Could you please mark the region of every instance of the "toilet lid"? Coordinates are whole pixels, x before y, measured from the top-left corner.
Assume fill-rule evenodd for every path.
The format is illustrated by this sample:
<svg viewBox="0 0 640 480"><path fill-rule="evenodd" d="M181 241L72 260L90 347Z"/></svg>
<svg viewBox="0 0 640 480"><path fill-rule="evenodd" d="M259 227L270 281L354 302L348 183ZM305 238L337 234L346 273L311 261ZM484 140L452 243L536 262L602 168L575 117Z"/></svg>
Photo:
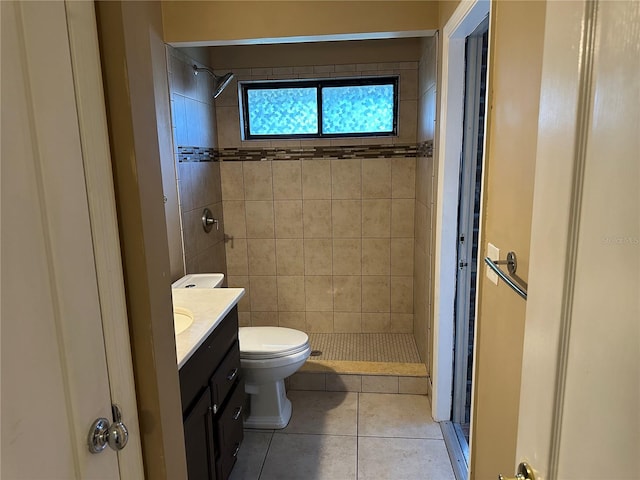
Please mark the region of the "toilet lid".
<svg viewBox="0 0 640 480"><path fill-rule="evenodd" d="M309 348L308 337L305 333L294 329L279 327L241 327L239 330L239 342L241 358L252 358L256 359L275 358L294 354L305 350Z"/></svg>

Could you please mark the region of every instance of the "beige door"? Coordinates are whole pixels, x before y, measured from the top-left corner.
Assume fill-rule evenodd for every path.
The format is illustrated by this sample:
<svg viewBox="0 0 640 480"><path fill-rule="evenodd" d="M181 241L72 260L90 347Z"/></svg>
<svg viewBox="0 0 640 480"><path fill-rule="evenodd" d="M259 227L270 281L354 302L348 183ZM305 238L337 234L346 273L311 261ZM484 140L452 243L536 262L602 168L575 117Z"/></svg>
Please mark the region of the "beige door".
<svg viewBox="0 0 640 480"><path fill-rule="evenodd" d="M531 254L517 450L517 461L528 461L537 472L536 479L638 479L637 459L640 453L640 75L640 3L635 1L548 2L547 9L533 215Z"/></svg>
<svg viewBox="0 0 640 480"><path fill-rule="evenodd" d="M81 56L73 48L90 49L96 37L92 3L66 5L61 2L1 2L1 7L2 35L2 151L1 186L2 237L1 422L1 459L0 476L4 479L103 479L142 478L139 437L125 318L102 318L114 306L113 296L98 278L121 278L116 232L105 233L104 226L114 222L108 215L96 219L96 214L108 212L108 208L96 209L89 205L97 200L108 201L89 181L90 174L105 156L105 148L89 148L91 141L105 134L99 122L105 115L99 94L83 101L84 86L77 75L93 76L93 88L101 92L98 67L80 68ZM99 416L112 420L111 401L121 404L124 420L130 431L130 444L119 454L109 448L98 454L90 454L86 443L91 425ZM83 41L70 40L78 24L94 35ZM104 276L104 257L115 253L108 275ZM111 355L108 363L106 351L118 351L110 343L119 343L120 354ZM110 177L102 175L101 184L110 185ZM87 108L97 95L97 107ZM86 169L82 161L91 163L92 169Z"/></svg>

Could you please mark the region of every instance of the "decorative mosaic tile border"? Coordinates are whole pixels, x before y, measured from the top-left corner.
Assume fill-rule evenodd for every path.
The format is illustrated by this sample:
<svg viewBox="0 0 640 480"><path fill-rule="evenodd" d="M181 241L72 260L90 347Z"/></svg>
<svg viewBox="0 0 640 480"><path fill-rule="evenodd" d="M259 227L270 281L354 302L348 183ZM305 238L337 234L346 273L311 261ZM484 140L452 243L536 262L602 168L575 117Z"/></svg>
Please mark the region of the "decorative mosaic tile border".
<svg viewBox="0 0 640 480"><path fill-rule="evenodd" d="M217 149L201 147L178 147L178 162L241 161L284 160L319 159L356 159L433 156L433 142L429 141L418 144L388 145L336 146L303 147L295 148L233 148Z"/></svg>

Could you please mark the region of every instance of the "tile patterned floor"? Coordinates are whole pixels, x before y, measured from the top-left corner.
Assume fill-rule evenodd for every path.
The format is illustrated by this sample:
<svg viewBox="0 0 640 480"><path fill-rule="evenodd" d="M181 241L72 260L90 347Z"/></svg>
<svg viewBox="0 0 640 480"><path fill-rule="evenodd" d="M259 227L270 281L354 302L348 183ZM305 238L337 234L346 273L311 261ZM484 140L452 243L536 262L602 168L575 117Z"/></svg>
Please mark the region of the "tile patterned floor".
<svg viewBox="0 0 640 480"><path fill-rule="evenodd" d="M319 360L331 360L379 362L421 363L419 355L413 334L375 334L359 333L355 334L341 333L310 333L309 338L312 349L321 351L322 355L313 358Z"/></svg>
<svg viewBox="0 0 640 480"><path fill-rule="evenodd" d="M417 395L311 391L292 391L287 393L293 404L293 417L286 429L275 431L247 430L239 455L230 480L450 480L455 479L439 425L431 419L428 397Z"/></svg>

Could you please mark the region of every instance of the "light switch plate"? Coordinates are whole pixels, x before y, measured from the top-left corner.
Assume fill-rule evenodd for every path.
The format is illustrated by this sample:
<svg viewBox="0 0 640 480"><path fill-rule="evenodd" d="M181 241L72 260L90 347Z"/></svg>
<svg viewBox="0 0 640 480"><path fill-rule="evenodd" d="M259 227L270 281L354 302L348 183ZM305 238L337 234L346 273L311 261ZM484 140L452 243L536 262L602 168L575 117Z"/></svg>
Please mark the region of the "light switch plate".
<svg viewBox="0 0 640 480"><path fill-rule="evenodd" d="M499 248L490 243L488 243L487 251L487 255L490 259L495 261L500 259L500 253ZM499 277L496 273L487 266L486 267L486 275L488 279L496 285L498 284Z"/></svg>

